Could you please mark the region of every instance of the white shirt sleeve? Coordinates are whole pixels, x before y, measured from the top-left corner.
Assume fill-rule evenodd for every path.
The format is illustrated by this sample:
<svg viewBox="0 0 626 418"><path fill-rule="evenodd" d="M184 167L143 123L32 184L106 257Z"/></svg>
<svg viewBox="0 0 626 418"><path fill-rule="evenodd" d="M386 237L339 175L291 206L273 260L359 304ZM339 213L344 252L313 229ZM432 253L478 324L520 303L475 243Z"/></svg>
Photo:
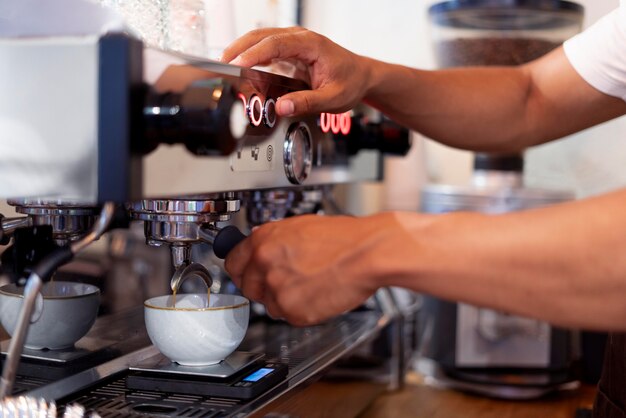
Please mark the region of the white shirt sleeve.
<svg viewBox="0 0 626 418"><path fill-rule="evenodd" d="M601 19L589 28L564 43L564 51L571 64L584 80L603 93L626 100L626 4L622 6Z"/></svg>

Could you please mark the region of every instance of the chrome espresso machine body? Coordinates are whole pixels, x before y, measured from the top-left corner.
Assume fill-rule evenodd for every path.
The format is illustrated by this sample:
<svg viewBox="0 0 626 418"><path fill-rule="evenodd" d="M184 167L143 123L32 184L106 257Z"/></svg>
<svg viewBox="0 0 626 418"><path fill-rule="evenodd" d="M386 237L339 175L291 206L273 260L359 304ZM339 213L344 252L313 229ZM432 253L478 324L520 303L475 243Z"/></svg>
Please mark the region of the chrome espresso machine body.
<svg viewBox="0 0 626 418"><path fill-rule="evenodd" d="M119 32L98 35L0 38L0 61L12 64L0 66L0 91L16 92L0 98L0 131L9 133L0 146L0 193L26 217L0 219L3 243L12 242L2 256L2 272L17 282L37 270L33 266L60 248L80 249L90 229L101 224L100 209L105 202L117 203L117 215L111 224L127 226L129 221L143 221L147 245L171 247L172 266L179 270L194 264L191 249L195 244L210 243L221 258L245 235L229 226L233 214L246 207L250 226L303 213L316 213L334 184L381 179L382 153L404 154L410 145L407 131L386 120L374 120L356 111L338 115L328 113L302 118L278 118L275 112L276 99L289 92L307 88L301 81L258 71L148 48L131 36ZM61 406L74 401L103 416L239 416L271 413L307 414L292 407L289 401L338 362L383 335L382 360L368 364L378 392L401 385L404 368L402 317L391 293L384 289L376 293L374 308L352 312L317 327L297 328L268 319L252 322L240 349L220 365L219 370L175 370L150 343L144 328L142 307L99 318L91 331L70 350L23 350L12 393L55 401ZM2 352L7 354L10 342L3 341ZM3 368L9 362L3 354Z"/></svg>

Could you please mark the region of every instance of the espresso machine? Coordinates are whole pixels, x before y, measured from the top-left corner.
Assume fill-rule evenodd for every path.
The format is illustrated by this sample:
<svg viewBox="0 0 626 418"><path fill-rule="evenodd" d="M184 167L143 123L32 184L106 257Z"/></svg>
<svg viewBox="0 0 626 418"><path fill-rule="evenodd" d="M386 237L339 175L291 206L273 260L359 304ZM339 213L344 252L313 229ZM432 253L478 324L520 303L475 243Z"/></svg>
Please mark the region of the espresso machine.
<svg viewBox="0 0 626 418"><path fill-rule="evenodd" d="M12 65L0 66L0 90L16 92L0 98L0 130L10 133L0 146L0 193L22 216L0 219L0 238L7 247L2 256L2 274L18 284L28 277L25 293L34 275L45 282L55 269L109 230L142 222L147 246L169 248L174 277L194 274L211 278L215 274L193 259L193 248L209 244L219 260L255 225L305 213L319 213L324 206L337 208L332 197L333 184L381 180L383 153L405 154L410 146L408 131L373 112L357 109L341 114L326 113L298 118L279 118L275 112L276 100L286 93L309 88L300 80L148 47L133 36L108 24L83 32L40 36L15 32L0 38L0 58ZM10 395L55 402L60 410L75 402L102 416L176 416L213 417L279 414L305 415L294 400L306 395L307 388L354 353L376 340L383 341L380 360L368 369L374 395L401 386L408 354L404 352L402 316L390 291L381 288L368 306L314 327L295 328L283 322L264 319L252 322L239 349L211 371L173 366L152 345L145 332L142 305L99 318L91 330L69 350L16 349L16 338L2 342L4 375L11 368ZM90 15L99 13L100 7L81 3L79 10L89 8ZM239 211L246 214L242 229L234 226Z"/></svg>

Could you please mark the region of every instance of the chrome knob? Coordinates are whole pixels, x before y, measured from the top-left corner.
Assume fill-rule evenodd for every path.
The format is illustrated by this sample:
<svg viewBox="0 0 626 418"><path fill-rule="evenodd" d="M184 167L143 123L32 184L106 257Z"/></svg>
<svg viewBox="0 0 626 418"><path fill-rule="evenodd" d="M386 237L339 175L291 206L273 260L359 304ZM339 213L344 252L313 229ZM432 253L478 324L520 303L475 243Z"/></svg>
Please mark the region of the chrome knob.
<svg viewBox="0 0 626 418"><path fill-rule="evenodd" d="M311 133L307 125L302 122L298 122L291 125L288 130L284 143L284 163L286 176L291 183L296 184L302 184L307 178L311 170L313 157L312 154L312 138Z"/></svg>

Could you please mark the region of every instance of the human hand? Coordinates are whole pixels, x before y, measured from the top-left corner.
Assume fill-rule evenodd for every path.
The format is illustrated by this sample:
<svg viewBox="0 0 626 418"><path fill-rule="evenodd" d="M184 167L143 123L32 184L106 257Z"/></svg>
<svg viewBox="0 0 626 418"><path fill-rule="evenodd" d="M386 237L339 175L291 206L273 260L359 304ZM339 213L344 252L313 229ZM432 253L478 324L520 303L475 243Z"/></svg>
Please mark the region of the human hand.
<svg viewBox="0 0 626 418"><path fill-rule="evenodd" d="M404 235L398 232L398 224L390 213L363 218L340 216L299 216L263 225L232 250L226 259L225 266L235 283L246 297L263 303L272 317L285 319L293 324L302 326L318 323L359 306L380 287L390 262L389 258L394 251L395 239Z"/></svg>
<svg viewBox="0 0 626 418"><path fill-rule="evenodd" d="M251 31L235 41L223 51L222 61L245 67L270 64L274 61L296 61L304 65L312 90L294 92L281 97L276 104L276 112L282 116L292 116L325 112L340 113L353 108L366 94L370 80L370 61L343 48L323 36L300 27L282 29L272 28Z"/></svg>

